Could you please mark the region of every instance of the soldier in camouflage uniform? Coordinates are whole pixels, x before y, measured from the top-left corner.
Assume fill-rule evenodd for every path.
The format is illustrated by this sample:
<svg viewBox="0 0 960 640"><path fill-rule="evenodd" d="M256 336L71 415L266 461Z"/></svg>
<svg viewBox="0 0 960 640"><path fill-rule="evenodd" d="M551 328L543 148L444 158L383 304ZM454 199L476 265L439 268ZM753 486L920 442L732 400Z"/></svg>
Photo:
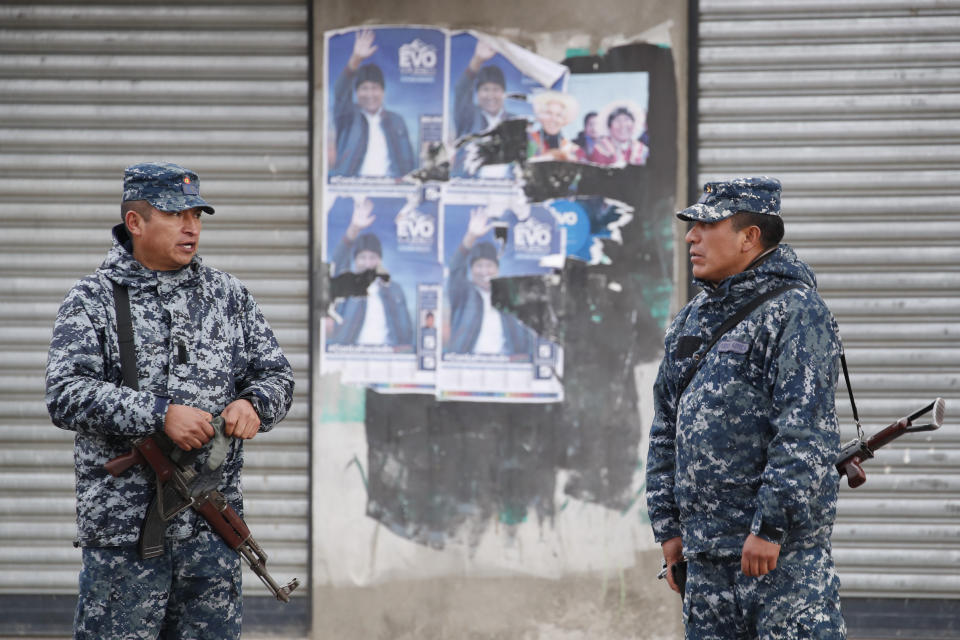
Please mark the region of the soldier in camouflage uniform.
<svg viewBox="0 0 960 640"><path fill-rule="evenodd" d="M676 316L665 336L665 353L655 385L655 418L651 430L647 477L647 503L654 533L669 566L685 558L689 562L683 611L687 640L739 640L844 639L845 627L839 607L838 580L831 556L830 538L835 515L839 478L834 466L840 445L834 398L840 346L835 322L816 290L814 273L782 240L779 181L765 177L708 183L699 202L677 214L693 224L687 235L695 281L703 290ZM755 297L790 284L799 285L764 302L706 351L719 327ZM700 365L684 390L685 375ZM671 588L680 590L668 573Z"/></svg>
<svg viewBox="0 0 960 640"><path fill-rule="evenodd" d="M242 283L230 275L203 265L197 251L203 212L215 212L200 196L198 175L171 163L142 163L125 169L122 223L113 228L114 243L97 272L79 281L67 294L56 319L46 372L46 403L55 426L75 432L78 532L75 544L83 549L74 637L86 639L169 638L239 638L242 606L239 557L190 508L174 518L166 530L165 555L142 561L136 547L142 522L155 489L153 473L146 465L136 465L115 479L104 468L105 462L130 450L133 439L163 430L184 451L204 447L214 433L209 421L218 413L224 417L230 445L217 488L242 515L240 476L243 460L243 441L271 428L285 416L292 402L293 373L257 303ZM129 290L139 391L123 386L112 283L118 283ZM208 451L202 451L195 464L203 465Z"/></svg>

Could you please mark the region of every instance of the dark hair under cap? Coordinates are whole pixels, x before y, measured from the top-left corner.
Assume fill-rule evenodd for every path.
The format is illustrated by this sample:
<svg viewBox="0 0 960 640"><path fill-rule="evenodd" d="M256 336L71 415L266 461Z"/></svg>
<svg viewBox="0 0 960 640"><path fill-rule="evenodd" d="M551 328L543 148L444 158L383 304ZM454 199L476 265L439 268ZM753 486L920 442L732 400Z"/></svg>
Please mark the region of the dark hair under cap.
<svg viewBox="0 0 960 640"><path fill-rule="evenodd" d="M499 266L499 259L496 247L491 242L479 242L471 249L469 257L469 264L472 266L475 261L479 259L487 259L496 262Z"/></svg>
<svg viewBox="0 0 960 640"><path fill-rule="evenodd" d="M620 115L627 115L632 121L636 122L636 117L633 112L629 109L625 107L618 107L608 115L607 124L608 128L612 125L612 121Z"/></svg>
<svg viewBox="0 0 960 640"><path fill-rule="evenodd" d="M484 84L489 83L493 83L498 85L505 90L505 78L502 70L497 65L488 65L481 68L477 74L476 87L477 89Z"/></svg>
<svg viewBox="0 0 960 640"><path fill-rule="evenodd" d="M360 66L356 73L355 88L364 82L373 82L380 85L383 88L385 88L384 76L382 71L378 65L371 63Z"/></svg>
<svg viewBox="0 0 960 640"><path fill-rule="evenodd" d="M379 239L374 233L366 233L357 237L353 249L353 255L355 258L357 254L362 251L372 251L382 258L382 247Z"/></svg>

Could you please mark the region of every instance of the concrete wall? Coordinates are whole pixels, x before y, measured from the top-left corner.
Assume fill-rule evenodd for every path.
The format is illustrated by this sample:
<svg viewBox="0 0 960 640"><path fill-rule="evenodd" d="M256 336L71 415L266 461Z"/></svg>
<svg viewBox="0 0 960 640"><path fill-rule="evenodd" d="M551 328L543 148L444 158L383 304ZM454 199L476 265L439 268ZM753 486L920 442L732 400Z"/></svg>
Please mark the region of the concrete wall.
<svg viewBox="0 0 960 640"><path fill-rule="evenodd" d="M599 638L682 638L679 598L654 578L661 558L641 517L628 523L610 510L584 506L517 529L488 531L480 545L434 549L399 538L365 515L366 489L363 474L367 445L363 421L370 404L363 391L341 386L334 376L315 376L314 405L313 638ZM669 21L678 90L677 199L685 199L686 186L682 170L686 162L686 3L644 2L573 3L566 0L550 3L487 2L483 4L427 2L329 2L314 2L315 73L314 185L322 184L320 153L325 144L320 118L326 87L322 86L322 32L363 24L414 24L473 29L504 36L545 57L561 60L568 49L607 49L615 36L631 37ZM649 371L636 382L642 396L650 383ZM317 188L314 212L323 211L322 196ZM315 238L321 237L319 212L314 217ZM641 416L645 430L650 416Z"/></svg>

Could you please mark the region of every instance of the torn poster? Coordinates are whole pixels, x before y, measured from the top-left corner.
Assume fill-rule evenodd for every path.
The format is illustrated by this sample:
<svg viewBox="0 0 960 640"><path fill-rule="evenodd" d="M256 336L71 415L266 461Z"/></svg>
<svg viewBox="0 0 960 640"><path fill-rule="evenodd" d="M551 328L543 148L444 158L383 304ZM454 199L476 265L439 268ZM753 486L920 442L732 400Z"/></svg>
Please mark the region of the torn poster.
<svg viewBox="0 0 960 640"><path fill-rule="evenodd" d="M435 146L443 142L443 116L445 88L446 31L439 29L416 27L378 27L331 31L325 34L325 86L329 87L324 118L327 145L324 170L330 184L377 183L394 184L421 166L422 161Z"/></svg>
<svg viewBox="0 0 960 640"><path fill-rule="evenodd" d="M504 549L488 543L490 533L517 532L512 549L542 548L554 534L569 535L562 518L575 512L580 525L583 504L603 507L603 532L641 520L643 435L649 424L650 400L637 391L650 383L661 355L663 331L668 320L673 282L673 214L676 209L677 125L677 88L671 49L649 45L633 45L611 49L604 56L585 56L564 60L574 75L622 74L624 79L646 72L649 82L644 145L650 149L644 164L605 165L551 161L526 162L517 178L529 200L565 212L557 201L595 196L629 205L634 219L619 228L623 244L600 238L608 260L592 266L568 260L559 285L549 273L518 283L514 277L493 281L508 285L502 314L511 303L517 313L549 335L563 336L563 402L506 404L446 401L415 395L389 397L368 391L365 400L367 514L401 537L436 548L463 543L484 570L483 552L492 548L502 556ZM630 92L627 81L613 83L629 90L621 96L643 107L643 97ZM583 115L598 108L584 99L577 126L582 127ZM446 242L443 254L447 256L462 239L462 235ZM523 548L523 534L534 536L536 544ZM642 384L634 376L649 371ZM635 136L642 136L634 114ZM524 571L532 565L524 554ZM576 143L576 130L566 135Z"/></svg>
<svg viewBox="0 0 960 640"><path fill-rule="evenodd" d="M491 296L491 280L504 277L550 273L551 269L540 265L565 250L564 230L546 207L530 207L522 197L450 188L443 197L445 276L444 286L445 310L443 353L437 375L437 398L453 400L513 402L555 402L562 399L563 354L559 345L540 336L510 313L493 307Z"/></svg>
<svg viewBox="0 0 960 640"><path fill-rule="evenodd" d="M512 181L515 176L515 166L510 164L511 157L497 158L506 162L477 162L476 143L466 137L489 131L510 120L521 120L523 131L534 115L532 96L547 89L563 92L569 71L566 67L537 55L503 39L471 31L452 34L450 38L450 86L452 90L448 98L450 140L464 139L465 143L457 146L451 175L454 182L466 181L475 183Z"/></svg>
<svg viewBox="0 0 960 640"><path fill-rule="evenodd" d="M437 200L422 199L418 189L409 190L406 196L367 195L363 192L335 197L325 216L326 242L324 246L325 261L330 262L330 275L335 278L349 272L360 273L374 271L382 276L372 280L363 295L355 295L333 302L333 312L324 320L321 333L322 371L340 371L342 382L372 385L382 392L433 393L442 321L440 290L442 268L439 262L439 225Z"/></svg>
<svg viewBox="0 0 960 640"><path fill-rule="evenodd" d="M554 215L560 225L565 229L566 245L566 255L579 259L590 265L608 264L612 261L604 252L603 239L623 244L621 228L633 219L633 209L625 203L599 196L587 196L577 198L548 200L544 204Z"/></svg>
<svg viewBox="0 0 960 640"><path fill-rule="evenodd" d="M580 118L575 119L567 118L561 134L564 139L569 139L575 147L574 153L576 160L604 166L622 167L629 165L646 165L651 152L647 124L647 115L649 100L649 74L645 72L620 72L614 73L577 74L571 76L568 85L569 101L579 107Z"/></svg>

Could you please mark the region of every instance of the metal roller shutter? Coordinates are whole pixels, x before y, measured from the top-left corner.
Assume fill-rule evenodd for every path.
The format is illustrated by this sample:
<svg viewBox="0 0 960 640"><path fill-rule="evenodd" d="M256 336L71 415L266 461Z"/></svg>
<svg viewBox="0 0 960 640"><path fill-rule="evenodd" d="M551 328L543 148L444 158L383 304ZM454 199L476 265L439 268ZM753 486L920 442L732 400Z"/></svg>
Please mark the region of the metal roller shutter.
<svg viewBox="0 0 960 640"><path fill-rule="evenodd" d="M174 2L139 6L118 2L64 4L33 1L0 5L0 354L0 594L75 594L80 553L70 545L75 532L72 435L51 426L43 400L46 351L58 305L74 281L97 268L110 245L109 228L118 221L122 171L131 162L154 159L178 162L200 173L204 196L219 212L206 221L202 254L206 262L242 278L256 296L296 371L296 398L288 419L273 432L248 444L244 483L250 529L270 554L270 570L279 581L298 575L305 584L308 576L308 468L309 44L306 2ZM267 595L259 580L250 572L243 577L247 595Z"/></svg>
<svg viewBox="0 0 960 640"><path fill-rule="evenodd" d="M960 598L960 518L960 433L954 428L960 405L960 231L956 210L960 181L960 2L877 0L821 1L701 0L699 36L699 181L737 175L771 174L783 180L787 239L817 271L820 289L839 322L852 370L852 381L868 436L937 396L947 398L947 425L937 433L908 436L881 450L867 468L868 483L855 491L843 485L834 537L835 554L846 597ZM856 435L843 383L836 394L845 440Z"/></svg>

